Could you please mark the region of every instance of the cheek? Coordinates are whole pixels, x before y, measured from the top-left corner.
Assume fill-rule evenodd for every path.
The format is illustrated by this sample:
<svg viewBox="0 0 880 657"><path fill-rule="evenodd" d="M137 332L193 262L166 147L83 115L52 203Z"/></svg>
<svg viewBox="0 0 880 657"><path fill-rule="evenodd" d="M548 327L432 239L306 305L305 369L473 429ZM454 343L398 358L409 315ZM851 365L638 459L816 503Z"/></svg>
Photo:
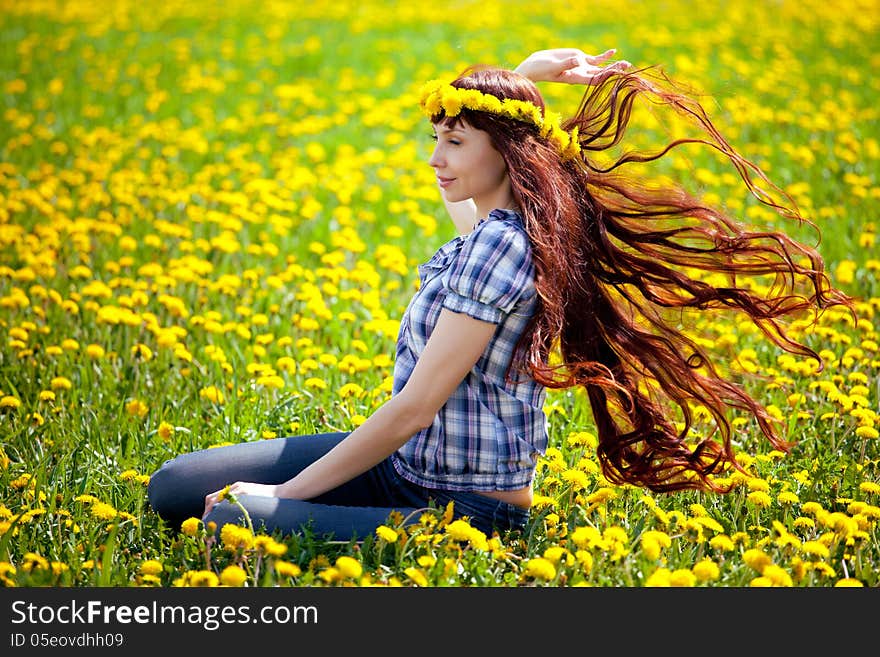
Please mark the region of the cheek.
<svg viewBox="0 0 880 657"><path fill-rule="evenodd" d="M506 164L502 157L494 151L491 155L485 158L483 170L494 180L499 181L504 179L507 175L507 169Z"/></svg>

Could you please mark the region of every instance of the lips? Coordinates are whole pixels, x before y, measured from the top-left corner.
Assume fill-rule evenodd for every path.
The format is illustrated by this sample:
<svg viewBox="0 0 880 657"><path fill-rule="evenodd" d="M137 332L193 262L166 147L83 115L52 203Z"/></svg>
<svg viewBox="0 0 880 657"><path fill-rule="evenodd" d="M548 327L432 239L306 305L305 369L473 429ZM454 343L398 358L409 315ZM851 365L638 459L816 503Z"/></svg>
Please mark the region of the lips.
<svg viewBox="0 0 880 657"><path fill-rule="evenodd" d="M450 185L455 179L453 178L448 178L437 176L437 180L439 187L444 189Z"/></svg>

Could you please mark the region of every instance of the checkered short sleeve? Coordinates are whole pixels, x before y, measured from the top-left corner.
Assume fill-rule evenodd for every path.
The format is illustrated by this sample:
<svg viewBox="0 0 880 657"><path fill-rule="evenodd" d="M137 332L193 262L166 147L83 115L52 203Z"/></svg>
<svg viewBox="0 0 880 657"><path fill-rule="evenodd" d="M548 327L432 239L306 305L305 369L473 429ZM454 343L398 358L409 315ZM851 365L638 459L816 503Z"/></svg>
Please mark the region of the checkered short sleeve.
<svg viewBox="0 0 880 657"><path fill-rule="evenodd" d="M489 220L482 223L469 235L447 273L444 307L455 312L465 313L477 319L493 323L500 323L503 319L525 295L531 296L534 290L533 283L534 272L529 241L524 229L518 223L504 220Z"/></svg>

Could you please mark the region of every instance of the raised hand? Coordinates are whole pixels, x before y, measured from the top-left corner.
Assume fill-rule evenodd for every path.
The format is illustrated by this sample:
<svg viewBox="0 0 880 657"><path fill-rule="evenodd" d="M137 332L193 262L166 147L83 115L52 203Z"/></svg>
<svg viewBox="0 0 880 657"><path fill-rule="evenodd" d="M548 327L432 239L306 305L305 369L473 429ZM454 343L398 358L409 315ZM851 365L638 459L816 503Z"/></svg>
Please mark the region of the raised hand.
<svg viewBox="0 0 880 657"><path fill-rule="evenodd" d="M605 64L616 53L616 49L610 49L598 55L589 55L577 48L556 48L536 51L530 55L517 66L515 70L535 82L541 81L591 85L598 84L610 75L624 72L632 65L624 59Z"/></svg>

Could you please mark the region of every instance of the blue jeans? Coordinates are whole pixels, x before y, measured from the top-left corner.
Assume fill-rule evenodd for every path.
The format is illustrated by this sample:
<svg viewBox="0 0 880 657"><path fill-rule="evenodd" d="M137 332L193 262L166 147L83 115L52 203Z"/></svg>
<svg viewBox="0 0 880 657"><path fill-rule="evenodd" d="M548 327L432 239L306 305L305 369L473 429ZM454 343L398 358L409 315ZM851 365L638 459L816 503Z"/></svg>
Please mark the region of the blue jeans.
<svg viewBox="0 0 880 657"><path fill-rule="evenodd" d="M246 495L238 496L238 500L246 509L256 531L295 533L310 530L314 535L335 540L361 540L387 521L393 510L399 512L411 523L418 523L420 511L432 506L443 509L452 500L454 518L467 516L473 526L490 535L493 530L503 531L525 527L529 514L528 510L477 493L429 489L410 482L399 475L389 458L364 473L339 486L309 500L284 499ZM275 484L287 481L322 456L349 434L340 432L271 439L206 449L180 455L167 461L151 476L148 487L148 501L160 517L175 527L190 517L202 518L206 495L236 481L246 481ZM238 507L225 501L214 506L204 522L215 522L218 531L227 523L242 524L245 518Z"/></svg>

